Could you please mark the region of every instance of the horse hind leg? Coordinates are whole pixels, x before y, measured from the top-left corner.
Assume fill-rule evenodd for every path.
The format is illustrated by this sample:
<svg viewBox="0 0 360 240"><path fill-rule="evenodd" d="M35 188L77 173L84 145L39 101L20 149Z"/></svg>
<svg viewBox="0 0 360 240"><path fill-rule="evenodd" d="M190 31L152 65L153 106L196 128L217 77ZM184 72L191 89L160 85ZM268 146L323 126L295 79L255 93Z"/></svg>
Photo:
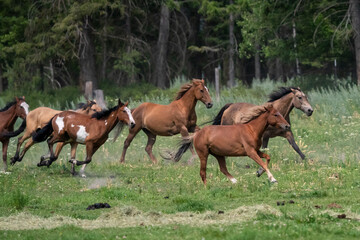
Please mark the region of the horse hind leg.
<svg viewBox="0 0 360 240"><path fill-rule="evenodd" d="M8 148L9 140L6 140L2 142L2 155L3 161L4 173L8 172L7 171L7 152Z"/></svg>
<svg viewBox="0 0 360 240"><path fill-rule="evenodd" d="M153 163L155 164L157 163L157 159L156 158L153 154L152 149L154 144L156 140L156 135L152 133L148 130L147 129L143 129L143 130L146 134L148 136L148 140L147 144L145 148L145 150L148 154Z"/></svg>
<svg viewBox="0 0 360 240"><path fill-rule="evenodd" d="M220 169L220 170L223 174L227 176L227 177L231 182L235 184L236 182L237 184L237 180L229 173L227 169L225 157L224 156L220 156L214 155L216 158L218 162Z"/></svg>
<svg viewBox="0 0 360 240"><path fill-rule="evenodd" d="M140 124L139 125L137 121L136 124L134 128L129 130L129 133L124 143L122 154L120 159L120 163L125 163L125 157L127 150L131 143L134 138L141 129Z"/></svg>

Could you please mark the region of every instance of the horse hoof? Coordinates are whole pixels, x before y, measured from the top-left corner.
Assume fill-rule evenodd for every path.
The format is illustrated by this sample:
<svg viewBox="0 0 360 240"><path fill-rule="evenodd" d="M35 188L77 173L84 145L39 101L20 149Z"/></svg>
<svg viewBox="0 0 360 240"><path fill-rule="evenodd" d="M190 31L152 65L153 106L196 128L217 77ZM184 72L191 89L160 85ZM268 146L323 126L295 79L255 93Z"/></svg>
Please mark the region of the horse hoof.
<svg viewBox="0 0 360 240"><path fill-rule="evenodd" d="M41 156L40 160L43 161L45 160L45 157L43 156Z"/></svg>
<svg viewBox="0 0 360 240"><path fill-rule="evenodd" d="M86 175L85 174L81 174L79 175L83 178L86 178Z"/></svg>
<svg viewBox="0 0 360 240"><path fill-rule="evenodd" d="M38 167L41 167L42 165L41 161L40 163L37 164Z"/></svg>
<svg viewBox="0 0 360 240"><path fill-rule="evenodd" d="M273 180L269 182L272 184L277 184L278 183L276 179Z"/></svg>

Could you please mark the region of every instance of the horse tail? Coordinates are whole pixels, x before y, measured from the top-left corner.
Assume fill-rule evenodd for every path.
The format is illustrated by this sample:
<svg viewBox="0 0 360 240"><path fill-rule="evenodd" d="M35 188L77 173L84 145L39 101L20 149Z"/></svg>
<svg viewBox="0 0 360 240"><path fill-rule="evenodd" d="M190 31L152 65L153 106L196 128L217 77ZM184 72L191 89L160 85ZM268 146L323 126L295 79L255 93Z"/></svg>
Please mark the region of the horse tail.
<svg viewBox="0 0 360 240"><path fill-rule="evenodd" d="M212 125L221 125L221 120L224 113L226 109L227 109L234 103L229 103L225 105L224 105L219 112L212 122L213 122Z"/></svg>
<svg viewBox="0 0 360 240"><path fill-rule="evenodd" d="M184 137L183 137L180 143L180 146L176 153L167 151L167 156L163 155L165 154L160 154L163 158L167 160L171 160L175 162L178 162L181 158L184 153L191 147L193 143L193 139L196 133L190 136Z"/></svg>
<svg viewBox="0 0 360 240"><path fill-rule="evenodd" d="M53 131L52 120L58 115L55 115L44 127L39 130L38 130L32 134L32 138L34 142L41 142L45 141L52 133Z"/></svg>
<svg viewBox="0 0 360 240"><path fill-rule="evenodd" d="M12 132L5 133L0 136L11 138L12 137L18 136L21 132L23 132L26 127L26 119L24 119L20 127L16 131Z"/></svg>

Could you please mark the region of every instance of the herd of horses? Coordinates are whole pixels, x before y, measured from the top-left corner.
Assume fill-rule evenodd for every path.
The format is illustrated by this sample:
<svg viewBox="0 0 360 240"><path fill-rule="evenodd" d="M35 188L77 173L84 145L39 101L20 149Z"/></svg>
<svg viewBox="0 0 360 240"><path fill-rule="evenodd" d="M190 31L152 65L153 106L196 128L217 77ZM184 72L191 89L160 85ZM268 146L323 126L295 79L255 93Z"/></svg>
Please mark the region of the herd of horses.
<svg viewBox="0 0 360 240"><path fill-rule="evenodd" d="M23 136L18 138L15 156L11 160L11 165L22 161L29 148L36 143L47 141L50 154L42 155L37 166L50 166L58 157L64 145L71 144L71 174L76 175L75 166L82 166L78 175L85 177L84 170L87 164L91 162L93 154L107 141L110 132L116 127L116 139L125 125L129 126L129 134L125 140L120 162L124 163L127 150L134 138L140 130L144 131L148 138L145 150L154 164L158 162L152 151L157 136L172 136L180 133L182 140L178 151L161 154L163 158L179 161L181 157L189 148L192 152L192 158L196 157L195 150L200 160L200 175L204 184L206 184L206 169L208 156L212 155L217 159L221 172L227 176L232 183L238 182L227 170L225 156L247 156L253 159L260 167L256 174L259 178L265 171L271 183L277 182L268 167L270 156L260 150L261 146L266 148L270 138L278 136L285 137L302 159L306 157L301 151L295 141L290 126L290 113L294 107L301 110L308 116L312 116L313 110L306 96L298 87L282 87L269 95L269 101L261 105L255 105L248 103L229 103L224 106L213 120L211 125L200 128L197 124L197 116L195 111L196 101L201 101L208 109L213 106L209 91L203 79L194 79L189 83L183 85L172 102L167 105L163 105L146 102L131 110L128 107L128 102L124 103L119 100L117 105L109 109L101 109L94 100L80 104L76 110L60 111L45 107L39 107L29 112L29 106L26 102L24 97L15 99L0 110L0 140L3 146L3 156L4 172L7 173L7 151L10 138L24 132ZM76 150L79 143L86 146L86 157L84 161L76 160ZM23 119L21 126L14 132L14 125L18 117ZM27 141L22 151L20 146ZM52 148L57 143L55 152Z"/></svg>

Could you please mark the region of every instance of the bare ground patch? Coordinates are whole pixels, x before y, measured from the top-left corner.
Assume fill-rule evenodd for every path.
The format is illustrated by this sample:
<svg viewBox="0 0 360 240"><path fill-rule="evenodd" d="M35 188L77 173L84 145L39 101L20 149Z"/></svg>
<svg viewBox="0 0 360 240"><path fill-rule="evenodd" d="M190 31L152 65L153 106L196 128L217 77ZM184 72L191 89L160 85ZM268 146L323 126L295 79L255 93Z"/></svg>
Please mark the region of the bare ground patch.
<svg viewBox="0 0 360 240"><path fill-rule="evenodd" d="M257 205L253 206L243 206L236 209L224 211L220 213L217 211L208 211L203 213L181 212L174 214L164 214L160 212L143 212L133 207L114 208L112 211L102 214L96 220L78 219L58 215L49 218L45 218L27 213L18 213L20 214L0 218L0 230L19 230L42 229L50 229L59 227L65 225L71 225L85 229L110 228L121 228L141 226L152 226L173 225L171 224L198 226L217 224L227 225L251 220L259 213L272 214L277 216L281 215L280 211L267 205Z"/></svg>

